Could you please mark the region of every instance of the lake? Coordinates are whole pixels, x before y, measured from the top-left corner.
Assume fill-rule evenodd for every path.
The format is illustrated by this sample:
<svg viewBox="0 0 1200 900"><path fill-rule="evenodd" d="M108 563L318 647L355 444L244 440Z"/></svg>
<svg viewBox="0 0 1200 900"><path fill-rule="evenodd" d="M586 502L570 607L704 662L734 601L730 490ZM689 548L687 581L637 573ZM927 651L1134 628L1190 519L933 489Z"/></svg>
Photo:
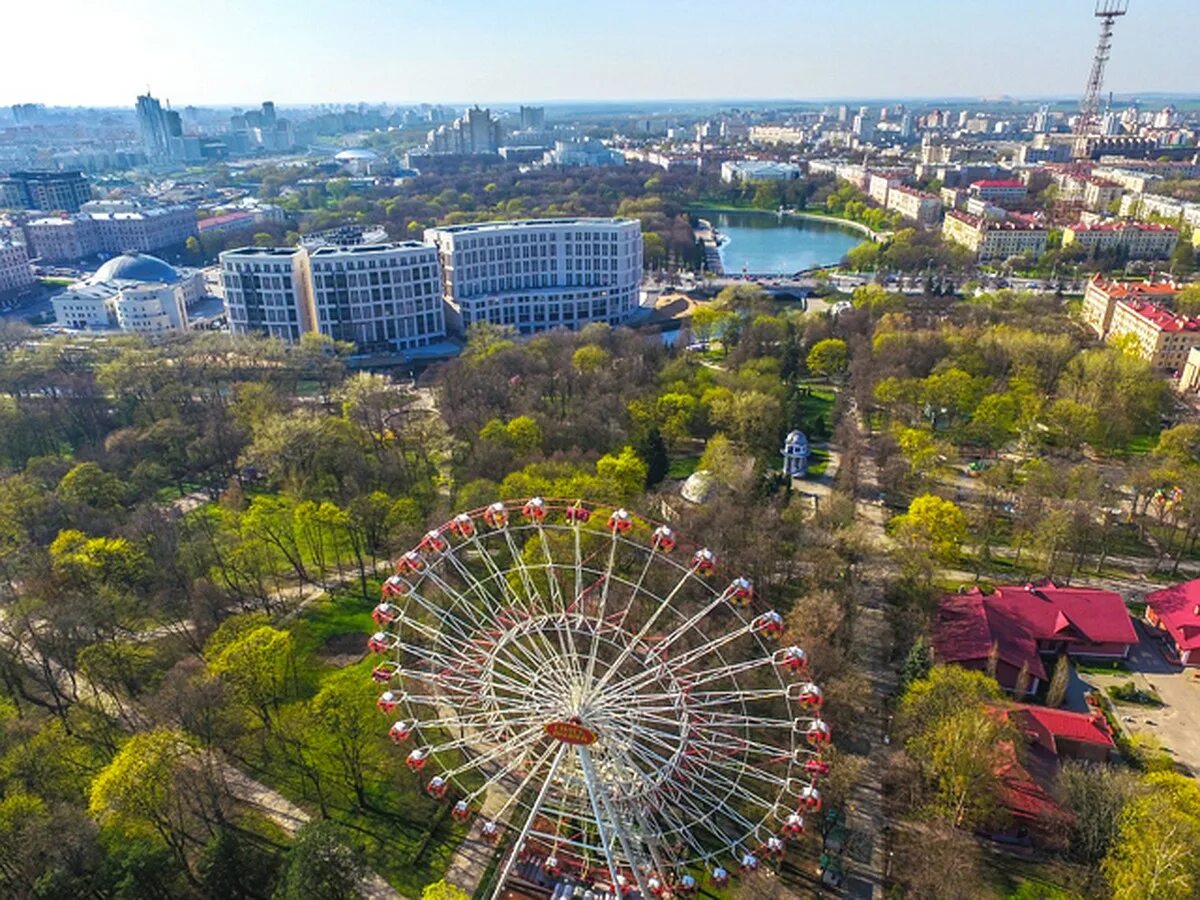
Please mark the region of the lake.
<svg viewBox="0 0 1200 900"><path fill-rule="evenodd" d="M865 236L844 227L807 219L785 216L781 218L774 213L751 211L714 211L696 210L697 215L710 221L727 240L720 246L719 251L726 274L787 275L815 266L837 264L847 251L863 241Z"/></svg>

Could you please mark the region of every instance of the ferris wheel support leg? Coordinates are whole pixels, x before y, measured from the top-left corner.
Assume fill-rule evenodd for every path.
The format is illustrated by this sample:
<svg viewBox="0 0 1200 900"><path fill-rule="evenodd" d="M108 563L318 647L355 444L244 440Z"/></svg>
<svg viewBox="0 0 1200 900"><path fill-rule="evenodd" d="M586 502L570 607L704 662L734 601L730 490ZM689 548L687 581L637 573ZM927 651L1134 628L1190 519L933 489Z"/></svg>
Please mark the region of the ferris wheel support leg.
<svg viewBox="0 0 1200 900"><path fill-rule="evenodd" d="M607 814L616 838L620 844L642 897L646 898L651 896L627 835L611 804L604 787L596 777L590 754L586 746L580 745L578 749L581 767L583 771L602 843L605 848L607 860L613 879L614 890L618 889L618 883L616 866L610 851L610 840L604 836L603 819L599 807L602 806Z"/></svg>
<svg viewBox="0 0 1200 900"><path fill-rule="evenodd" d="M553 782L556 771L569 745L564 743L560 747L553 760L537 797L532 806L521 831L518 835L500 872L492 896L492 900L499 900L504 889L505 883L511 871Z"/></svg>

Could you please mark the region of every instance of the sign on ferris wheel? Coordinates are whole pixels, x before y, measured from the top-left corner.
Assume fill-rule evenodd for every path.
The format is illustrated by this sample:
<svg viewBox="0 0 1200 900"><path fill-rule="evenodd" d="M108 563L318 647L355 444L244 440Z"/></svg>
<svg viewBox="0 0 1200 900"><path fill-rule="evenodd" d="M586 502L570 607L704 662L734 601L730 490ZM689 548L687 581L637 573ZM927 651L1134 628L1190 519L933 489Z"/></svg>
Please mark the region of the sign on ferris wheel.
<svg viewBox="0 0 1200 900"><path fill-rule="evenodd" d="M380 658L372 674L384 690L376 704L392 721L389 732L429 795L452 804L451 816L504 850L493 897L499 897L516 863L538 862L551 878L571 876L658 898L694 893L705 878L717 886L783 855L787 840L804 832L804 816L821 808L818 779L829 771L821 755L831 733L820 713L822 693L808 678L803 649L783 643L784 619L774 610L757 611L754 587L746 577L722 578L714 551L685 543L672 529L622 510L575 501L533 498L462 513L432 531L399 560L372 615L379 629L367 644Z"/></svg>

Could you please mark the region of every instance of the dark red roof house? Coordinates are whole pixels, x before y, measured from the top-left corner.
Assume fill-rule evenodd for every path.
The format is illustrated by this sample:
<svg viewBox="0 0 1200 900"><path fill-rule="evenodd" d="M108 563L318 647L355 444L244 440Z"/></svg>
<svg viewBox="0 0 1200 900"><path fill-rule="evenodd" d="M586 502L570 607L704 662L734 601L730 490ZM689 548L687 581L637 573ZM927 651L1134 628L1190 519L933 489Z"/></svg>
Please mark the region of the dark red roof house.
<svg viewBox="0 0 1200 900"><path fill-rule="evenodd" d="M1042 656L1067 655L1102 658L1124 658L1138 638L1121 595L1093 588L1060 587L1048 582L1040 585L998 586L987 595L979 589L942 598L934 628L933 642L936 659L986 671L993 651L996 655L996 678L1010 692L1015 689L1020 670L1027 666L1030 676L1029 694L1035 693L1040 682L1048 677Z"/></svg>
<svg viewBox="0 0 1200 900"><path fill-rule="evenodd" d="M998 748L996 773L1000 780L995 799L1007 814L1008 822L1004 827L990 829L985 833L1000 841L1049 845L1060 843L1072 816L1055 800L1055 785L1061 760L1069 758L1102 762L1108 759L1115 746L1108 724L1100 713L1085 714L1018 704L993 709L996 715L1013 723L1025 735L1024 752L1019 754L1016 748L1006 743Z"/></svg>
<svg viewBox="0 0 1200 900"><path fill-rule="evenodd" d="M1147 606L1145 617L1150 624L1162 630L1173 647L1182 665L1189 666L1200 666L1200 579L1183 583L1148 594L1146 598Z"/></svg>

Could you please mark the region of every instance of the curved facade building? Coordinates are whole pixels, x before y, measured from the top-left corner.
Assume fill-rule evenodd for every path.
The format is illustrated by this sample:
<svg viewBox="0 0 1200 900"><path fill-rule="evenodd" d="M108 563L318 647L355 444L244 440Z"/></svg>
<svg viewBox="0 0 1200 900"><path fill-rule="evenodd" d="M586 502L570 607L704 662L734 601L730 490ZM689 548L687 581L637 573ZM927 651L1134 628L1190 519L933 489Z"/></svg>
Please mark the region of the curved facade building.
<svg viewBox="0 0 1200 900"><path fill-rule="evenodd" d="M424 240L437 247L449 327L462 331L479 321L512 326L523 335L559 327L577 328L594 321L617 325L638 309L643 255L640 222L629 219L589 218L560 218L469 224L427 229Z"/></svg>

